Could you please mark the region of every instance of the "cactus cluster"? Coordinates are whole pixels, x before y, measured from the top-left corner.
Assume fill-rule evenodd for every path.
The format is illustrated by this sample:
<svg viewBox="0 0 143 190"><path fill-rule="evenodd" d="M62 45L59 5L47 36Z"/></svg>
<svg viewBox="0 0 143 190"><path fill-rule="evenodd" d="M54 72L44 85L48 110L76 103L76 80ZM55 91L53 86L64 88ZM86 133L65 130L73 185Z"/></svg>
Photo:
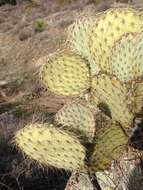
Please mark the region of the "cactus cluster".
<svg viewBox="0 0 143 190"><path fill-rule="evenodd" d="M71 102L65 104L55 115L55 120L53 124L33 124L18 131L15 137L15 142L19 148L31 158L46 166L60 168L73 171L96 171L108 169L111 164L112 160L118 160L121 154L126 148L128 144L128 137L125 132L127 128L132 126L133 119L136 113L142 111L143 101L143 36L143 16L139 11L129 8L113 8L104 12L87 17L87 16L80 18L71 25L68 30L69 35L67 39L67 50L63 50L50 56L46 56L40 71L40 79L46 89L52 93L60 96L64 96L74 98ZM94 115L94 108L98 108L100 104L105 104L111 112L111 116L97 131L96 115Z"/></svg>

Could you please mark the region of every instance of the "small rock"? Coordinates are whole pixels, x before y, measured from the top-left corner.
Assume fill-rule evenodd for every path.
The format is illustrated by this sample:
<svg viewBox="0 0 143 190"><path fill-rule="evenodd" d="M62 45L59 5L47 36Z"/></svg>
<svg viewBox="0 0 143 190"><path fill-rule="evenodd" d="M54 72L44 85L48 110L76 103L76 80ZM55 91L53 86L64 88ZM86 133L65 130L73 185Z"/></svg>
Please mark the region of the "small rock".
<svg viewBox="0 0 143 190"><path fill-rule="evenodd" d="M32 30L30 29L24 28L24 29L20 31L19 36L19 40L23 41L28 39L28 38L32 36Z"/></svg>

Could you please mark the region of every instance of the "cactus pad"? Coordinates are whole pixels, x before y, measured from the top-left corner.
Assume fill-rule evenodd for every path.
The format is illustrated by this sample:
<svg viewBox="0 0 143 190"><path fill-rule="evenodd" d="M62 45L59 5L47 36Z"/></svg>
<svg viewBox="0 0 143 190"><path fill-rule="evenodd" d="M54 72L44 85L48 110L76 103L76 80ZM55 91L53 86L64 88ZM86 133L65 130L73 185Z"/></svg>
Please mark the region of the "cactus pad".
<svg viewBox="0 0 143 190"><path fill-rule="evenodd" d="M78 19L70 26L68 30L68 34L67 45L75 52L81 55L86 59L87 59L90 64L91 69L91 73L94 74L98 73L100 70L100 69L94 62L93 64L93 59L91 59L89 43L89 37L92 29L96 22L97 18L96 16L84 16Z"/></svg>
<svg viewBox="0 0 143 190"><path fill-rule="evenodd" d="M131 103L132 103L131 97L129 95L128 90L125 85L124 85L117 80L116 78L108 76L105 74L100 74L102 75L95 76L92 81L92 90L93 102L95 98L95 103L105 103L109 108L110 109L113 120L119 121L123 126L127 125L128 127L132 122L133 118L133 114L131 112L129 108Z"/></svg>
<svg viewBox="0 0 143 190"><path fill-rule="evenodd" d="M77 102L73 102L73 103L66 104L62 109L58 111L55 117L55 119L57 123L62 125L63 126L68 126L68 129L70 129L76 132L82 137L86 137L90 140L92 140L94 136L95 132L95 123L94 116L92 112L88 107L83 104Z"/></svg>
<svg viewBox="0 0 143 190"><path fill-rule="evenodd" d="M133 88L134 94L133 93L134 98L134 105L133 109L134 107L134 112L137 113L143 111L143 80L141 81L135 81L134 84L134 90Z"/></svg>
<svg viewBox="0 0 143 190"><path fill-rule="evenodd" d="M106 127L101 130L97 135L93 154L91 158L91 170L96 171L105 170L109 168L111 164L111 161L114 160L119 159L120 155L122 154L124 149L126 148L127 142L128 141L126 136L120 126L116 123L110 123L112 122L108 123Z"/></svg>
<svg viewBox="0 0 143 190"><path fill-rule="evenodd" d="M79 96L83 94L89 88L90 84L89 73L89 69L87 64L86 61L79 56L72 53L62 52L63 53L58 53L48 58L47 56L47 61L43 66L40 73L40 76L46 88L50 91L58 95L69 96Z"/></svg>
<svg viewBox="0 0 143 190"><path fill-rule="evenodd" d="M110 61L109 56L110 58L110 52L115 42L120 39L120 38L123 34L131 32L134 33L140 31L142 26L143 26L143 18L139 13L139 12L133 9L129 8L114 8L106 11L102 14L101 13L95 26L94 26L90 36L90 41L89 43L90 51L94 61L102 70L110 73L111 68Z"/></svg>
<svg viewBox="0 0 143 190"><path fill-rule="evenodd" d="M112 72L117 78L123 82L126 82L137 79L139 77L143 76L143 34L142 32L139 34L127 34L121 37L120 41L118 41L116 42L113 49L112 50L111 54L110 61Z"/></svg>
<svg viewBox="0 0 143 190"><path fill-rule="evenodd" d="M26 127L18 131L15 137L15 141L18 147L27 155L41 164L51 167L50 166L58 168L62 168L66 170L84 170L85 149L84 148L75 137L72 137L68 134L55 128L53 125L45 124L33 124L31 125Z"/></svg>

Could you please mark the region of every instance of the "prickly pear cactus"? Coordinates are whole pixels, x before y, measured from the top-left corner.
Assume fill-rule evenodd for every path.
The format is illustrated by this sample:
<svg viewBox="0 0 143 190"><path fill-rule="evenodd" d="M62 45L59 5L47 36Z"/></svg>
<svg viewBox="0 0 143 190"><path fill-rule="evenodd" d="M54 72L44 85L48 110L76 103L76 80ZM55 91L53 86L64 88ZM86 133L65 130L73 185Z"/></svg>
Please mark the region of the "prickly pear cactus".
<svg viewBox="0 0 143 190"><path fill-rule="evenodd" d="M66 126L67 130L71 130L75 132L78 136L82 136L80 137L85 140L86 137L90 142L94 138L95 130L95 121L94 116L92 111L88 106L83 104L83 103L76 102L72 102L67 104L56 113L55 120L57 124L61 124L62 126Z"/></svg>
<svg viewBox="0 0 143 190"><path fill-rule="evenodd" d="M68 29L68 35L67 42L67 46L69 46L72 50L73 51L84 57L90 63L91 71L94 71L94 73L98 73L100 70L100 69L96 63L94 63L94 61L91 57L90 53L90 49L89 42L92 29L96 22L97 18L98 17L92 16L83 16L75 21Z"/></svg>
<svg viewBox="0 0 143 190"><path fill-rule="evenodd" d="M143 106L143 32L143 17L139 11L129 8L113 8L94 16L88 17L84 17L76 21L69 29L69 35L67 40L68 50L64 50L56 53L51 56L46 56L37 62L42 65L40 73L40 77L46 89L54 94L62 96L67 96L75 100L71 103L67 103L56 115L54 124L32 124L17 132L15 138L15 142L22 151L31 158L46 166L50 166L71 171L89 172L94 172L106 170L110 167L112 160L118 160L121 154L127 147L128 138L122 129L126 130L126 127L131 127L136 113L141 111ZM108 106L112 120L102 120L102 124L99 123L98 120L88 106L90 103L100 108L103 103ZM80 99L85 103L76 103ZM90 99L86 98L85 93ZM102 127L97 127L99 124Z"/></svg>
<svg viewBox="0 0 143 190"><path fill-rule="evenodd" d="M92 90L93 102L94 102L98 105L99 103L104 102L108 106L111 111L111 115L113 120L118 121L125 126L130 126L134 117L133 114L129 108L129 106L132 102L131 103L131 99L129 96L128 89L118 80L114 77L111 77L105 74L100 74L102 75L95 76L92 80Z"/></svg>
<svg viewBox="0 0 143 190"><path fill-rule="evenodd" d="M111 73L111 66L109 61L110 53L113 47L115 42L119 40L122 35L128 33L135 33L142 29L143 23L143 18L141 14L137 11L131 8L113 8L99 14L96 14L90 18L85 16L77 21L71 26L69 28L69 33L68 42L71 46L73 50L84 57L90 62L91 70L92 75L96 74L101 70Z"/></svg>
<svg viewBox="0 0 143 190"><path fill-rule="evenodd" d="M104 170L108 169L110 167L112 159L113 160L119 159L119 157L123 152L125 149L127 145L127 141L128 141L127 137L118 123L110 123L97 134L96 137L95 145L93 153L91 157L90 164L90 169L97 172L97 171Z"/></svg>
<svg viewBox="0 0 143 190"><path fill-rule="evenodd" d="M143 32L135 34L136 33L129 33L122 36L120 40L115 43L114 47L111 52L110 62L111 66L112 74L116 76L120 81L125 82L130 82L130 81L138 79L138 78L143 76L143 36Z"/></svg>
<svg viewBox="0 0 143 190"><path fill-rule="evenodd" d="M90 85L90 73L87 62L81 57L78 55L74 54L70 52L60 52L50 57L47 57L47 61L44 64L41 70L40 75L42 81L47 89L52 92L58 95L69 96L74 96L72 97L80 96L89 89Z"/></svg>
<svg viewBox="0 0 143 190"><path fill-rule="evenodd" d="M143 110L143 80L139 81L135 81L133 84L133 90L134 102L133 106L134 110L135 113L142 112Z"/></svg>
<svg viewBox="0 0 143 190"><path fill-rule="evenodd" d="M122 35L126 33L135 33L141 30L141 28L143 25L143 18L136 10L129 8L113 8L115 9L110 9L101 14L96 24L93 28L91 32L89 45L90 47L90 52L92 57L94 61L101 69L102 70L106 72L111 73L111 66L109 56L110 58L110 52L114 47L114 43L118 40L119 40Z"/></svg>
<svg viewBox="0 0 143 190"><path fill-rule="evenodd" d="M18 147L32 159L33 159L42 164L46 166L52 167L56 167L60 169L64 168L64 169L73 171L79 170L84 171L85 169L85 165L84 161L85 157L85 149L80 143L76 137L73 137L63 131L61 131L57 129L52 125L44 124L32 124L28 126L27 126L19 131L17 133L15 137L15 142Z"/></svg>

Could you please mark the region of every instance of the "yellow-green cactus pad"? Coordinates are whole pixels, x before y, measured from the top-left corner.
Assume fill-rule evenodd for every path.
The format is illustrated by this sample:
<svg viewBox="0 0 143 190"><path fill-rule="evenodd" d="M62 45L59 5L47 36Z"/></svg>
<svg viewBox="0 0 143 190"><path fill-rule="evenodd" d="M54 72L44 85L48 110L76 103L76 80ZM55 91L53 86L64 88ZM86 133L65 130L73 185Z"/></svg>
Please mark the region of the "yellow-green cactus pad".
<svg viewBox="0 0 143 190"><path fill-rule="evenodd" d="M89 68L85 60L83 59L78 55L72 54L74 53L64 52L60 52L48 58L48 57L41 70L40 75L41 78L46 88L50 91L58 95L69 96L80 96L86 91L87 91L90 85L90 75Z"/></svg>
<svg viewBox="0 0 143 190"><path fill-rule="evenodd" d="M133 108L135 113L137 113L143 111L143 80L141 81L134 81L133 93L134 99L134 106L133 104L134 107Z"/></svg>
<svg viewBox="0 0 143 190"><path fill-rule="evenodd" d="M91 59L90 51L89 40L89 36L91 35L91 31L92 31L94 25L96 24L97 16L84 16L78 19L70 26L68 30L68 34L67 45L75 52L79 54L83 57L89 61L91 69L91 73L94 74L98 73L100 70L100 69L94 62L93 64L93 59Z"/></svg>
<svg viewBox="0 0 143 190"><path fill-rule="evenodd" d="M110 61L110 55L111 49L112 49L115 42L120 39L120 38L123 34L131 32L133 33L138 32L140 31L142 26L143 26L143 18L139 13L139 12L133 9L129 8L111 8L113 9L109 9L101 14L100 15L96 24L93 29L91 33L89 45L91 54L95 63L99 66L102 70L110 73L111 68Z"/></svg>
<svg viewBox="0 0 143 190"><path fill-rule="evenodd" d="M91 158L91 163L90 169L96 172L102 170L100 171L105 170L109 168L111 164L112 160L118 160L120 156L126 148L128 140L127 136L125 135L121 127L116 123L111 123L111 122L97 134L95 143L96 143L95 145L93 154Z"/></svg>
<svg viewBox="0 0 143 190"><path fill-rule="evenodd" d="M123 82L126 82L137 79L138 77L142 77L143 75L143 32L139 33L141 34L134 34L130 33L122 36L122 38L118 41L115 44L111 52L110 62L111 66L112 72L117 78Z"/></svg>
<svg viewBox="0 0 143 190"><path fill-rule="evenodd" d="M137 36L135 40L136 40L135 45L136 48L135 51L136 52L134 58L134 62L135 60L138 64L137 70L136 73L137 71L137 76L141 78L143 78L143 29Z"/></svg>
<svg viewBox="0 0 143 190"><path fill-rule="evenodd" d="M76 132L82 137L86 137L90 140L92 140L94 136L95 132L95 122L93 113L90 108L83 104L77 102L73 102L68 104L67 104L62 108L57 113L55 117L55 121L63 126L67 126L67 130L68 129L72 130Z"/></svg>
<svg viewBox="0 0 143 190"><path fill-rule="evenodd" d="M85 166L84 164L85 154L85 150L76 137L73 137L66 133L57 129L52 125L46 124L32 124L18 131L15 137L15 141L18 147L27 155L41 164L51 167L62 168L66 170L84 170Z"/></svg>
<svg viewBox="0 0 143 190"><path fill-rule="evenodd" d="M132 102L132 98L129 93L129 91L124 84L123 84L118 80L114 77L111 77L105 74L100 74L102 75L95 76L92 81L92 92L93 102L95 98L95 103L97 104L101 103L105 103L109 108L110 109L113 120L115 120L119 122L125 126L127 125L128 126L132 123L133 117L133 115L130 110L132 107L131 108Z"/></svg>

